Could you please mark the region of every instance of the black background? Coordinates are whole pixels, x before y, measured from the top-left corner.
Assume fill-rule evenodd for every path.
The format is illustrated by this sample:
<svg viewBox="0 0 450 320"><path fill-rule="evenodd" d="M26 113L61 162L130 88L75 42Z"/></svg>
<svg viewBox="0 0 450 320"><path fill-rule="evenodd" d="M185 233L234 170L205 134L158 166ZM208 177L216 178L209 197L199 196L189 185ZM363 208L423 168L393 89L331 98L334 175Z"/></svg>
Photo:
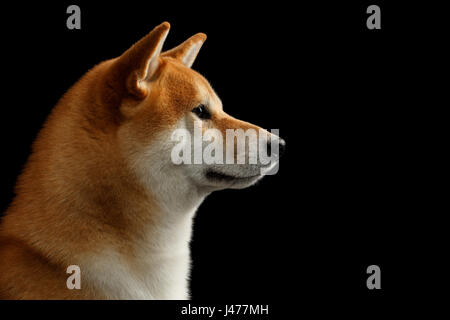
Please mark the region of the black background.
<svg viewBox="0 0 450 320"><path fill-rule="evenodd" d="M231 301L269 303L284 307L305 308L315 302L338 303L341 308L364 306L369 310L379 309L407 292L411 249L420 249L410 226L415 222L413 211L419 204L414 189L413 166L407 156L416 131L412 122L415 83L413 79L421 66L417 59L423 46L423 30L408 6L401 3L337 1L289 4L281 2L271 3L217 2L156 4L152 1L94 2L81 1L52 3L38 2L3 6L2 33L2 96L8 102L3 104L0 137L2 151L1 180L1 211L5 210L12 199L14 183L30 151L31 144L49 112L64 92L90 68L101 61L117 56L162 21L170 21L171 29L164 48L171 48L195 33L204 32L208 37L193 67L207 78L223 101L225 112L268 129L277 128L288 145L277 176L269 176L250 189L220 191L209 196L197 212L192 247L193 266L191 286L193 299L199 301ZM66 29L66 7L71 4L80 4L82 30ZM381 6L382 30L368 30L366 9L371 3ZM382 290L368 290L366 268L372 264L380 265Z"/></svg>

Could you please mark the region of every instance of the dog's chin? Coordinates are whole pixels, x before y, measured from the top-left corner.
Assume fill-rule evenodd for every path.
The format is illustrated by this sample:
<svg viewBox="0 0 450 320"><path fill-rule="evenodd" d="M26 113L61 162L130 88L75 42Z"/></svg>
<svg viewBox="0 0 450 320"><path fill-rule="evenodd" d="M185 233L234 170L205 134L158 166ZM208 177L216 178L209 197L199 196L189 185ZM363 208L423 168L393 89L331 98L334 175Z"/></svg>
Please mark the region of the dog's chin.
<svg viewBox="0 0 450 320"><path fill-rule="evenodd" d="M264 176L259 173L247 175L240 175L225 173L210 169L204 173L205 184L209 187L216 189L216 190L229 188L232 189L241 189L246 188L252 185Z"/></svg>

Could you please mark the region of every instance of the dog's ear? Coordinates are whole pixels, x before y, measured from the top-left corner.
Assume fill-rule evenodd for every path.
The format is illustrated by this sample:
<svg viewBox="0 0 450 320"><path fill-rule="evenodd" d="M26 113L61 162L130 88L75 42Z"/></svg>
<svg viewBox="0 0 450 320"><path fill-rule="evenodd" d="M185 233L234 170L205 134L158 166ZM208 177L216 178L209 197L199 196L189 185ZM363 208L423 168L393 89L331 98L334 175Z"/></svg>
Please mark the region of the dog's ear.
<svg viewBox="0 0 450 320"><path fill-rule="evenodd" d="M166 57L171 57L176 59L182 62L186 67L190 68L194 62L198 53L207 37L204 33L198 33L182 43L178 46L168 51L164 52L161 56Z"/></svg>
<svg viewBox="0 0 450 320"><path fill-rule="evenodd" d="M126 88L130 94L142 99L147 95L147 87L145 84L145 80L150 80L157 70L159 65L160 60L159 58L163 44L170 28L170 24L168 22L164 22L153 29L151 32L136 43L121 55L118 59L116 65L122 79L125 79Z"/></svg>

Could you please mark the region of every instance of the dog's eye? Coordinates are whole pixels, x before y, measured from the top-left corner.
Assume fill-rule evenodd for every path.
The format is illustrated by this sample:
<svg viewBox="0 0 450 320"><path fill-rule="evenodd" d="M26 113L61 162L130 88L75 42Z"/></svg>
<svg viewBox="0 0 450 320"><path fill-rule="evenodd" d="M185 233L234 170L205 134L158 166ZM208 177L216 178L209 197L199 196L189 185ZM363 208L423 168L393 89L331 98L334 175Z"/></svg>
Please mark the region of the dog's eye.
<svg viewBox="0 0 450 320"><path fill-rule="evenodd" d="M211 115L210 114L206 108L203 104L200 104L192 110L193 113L197 115L200 119L210 119Z"/></svg>

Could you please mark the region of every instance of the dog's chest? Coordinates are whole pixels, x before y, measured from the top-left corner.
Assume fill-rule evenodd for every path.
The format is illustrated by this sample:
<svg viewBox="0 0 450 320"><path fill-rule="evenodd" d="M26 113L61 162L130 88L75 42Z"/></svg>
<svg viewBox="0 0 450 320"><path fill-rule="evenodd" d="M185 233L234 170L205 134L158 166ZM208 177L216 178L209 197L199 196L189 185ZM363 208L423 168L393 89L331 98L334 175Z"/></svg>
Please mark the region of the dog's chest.
<svg viewBox="0 0 450 320"><path fill-rule="evenodd" d="M188 281L190 268L190 259L189 242L191 237L192 223L192 218L187 216L182 222L176 223L172 222L163 228L153 229L146 241L136 244L132 252L121 252L112 248L105 248L98 254L91 256L86 265L85 275L88 281L103 295L111 299L189 299Z"/></svg>
<svg viewBox="0 0 450 320"><path fill-rule="evenodd" d="M96 261L88 267L85 273L87 285L91 285L102 295L109 299L185 299L189 298L188 285L188 280L190 265L190 258L189 251L186 247L186 252L179 252L175 254L154 254L132 261L113 251L106 252L101 256L97 257Z"/></svg>

